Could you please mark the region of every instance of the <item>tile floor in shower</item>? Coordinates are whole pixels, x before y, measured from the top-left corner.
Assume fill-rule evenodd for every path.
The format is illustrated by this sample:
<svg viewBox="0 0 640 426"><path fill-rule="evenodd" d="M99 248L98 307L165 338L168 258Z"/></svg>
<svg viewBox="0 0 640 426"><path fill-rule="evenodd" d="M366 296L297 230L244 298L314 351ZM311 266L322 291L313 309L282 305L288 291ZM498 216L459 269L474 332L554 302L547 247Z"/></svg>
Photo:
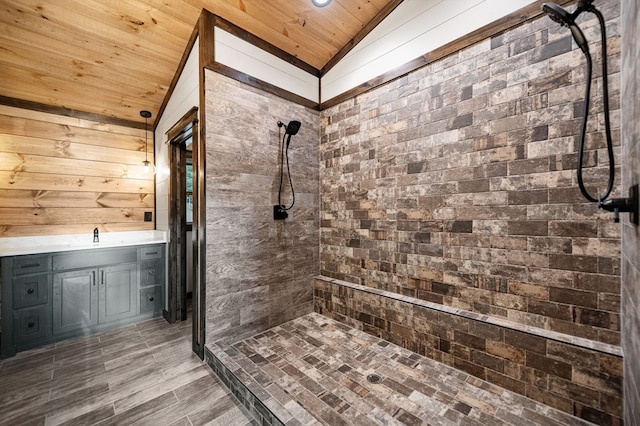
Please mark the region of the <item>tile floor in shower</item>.
<svg viewBox="0 0 640 426"><path fill-rule="evenodd" d="M588 425L589 423L499 387L318 314L309 314L232 345L213 346L212 351L275 416L286 425L461 425Z"/></svg>

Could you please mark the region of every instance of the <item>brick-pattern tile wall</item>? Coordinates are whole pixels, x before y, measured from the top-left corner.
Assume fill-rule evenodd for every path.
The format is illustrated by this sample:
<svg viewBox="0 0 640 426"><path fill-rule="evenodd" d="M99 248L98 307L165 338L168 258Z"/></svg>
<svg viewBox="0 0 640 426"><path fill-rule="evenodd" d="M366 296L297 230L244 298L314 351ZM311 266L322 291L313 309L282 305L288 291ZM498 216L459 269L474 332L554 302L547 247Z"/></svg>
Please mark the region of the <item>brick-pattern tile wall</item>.
<svg viewBox="0 0 640 426"><path fill-rule="evenodd" d="M316 279L314 290L315 311L421 354L538 401L600 425L620 425L622 412L622 358L617 356L489 323L480 319L473 319L433 309L403 300L396 300L377 294L373 294L325 279Z"/></svg>
<svg viewBox="0 0 640 426"><path fill-rule="evenodd" d="M321 175L320 258L322 275L551 330L612 344L620 344L620 225L613 222L612 215L584 201L576 182L577 145L584 97L585 60L567 29L543 17L432 64L388 84L323 111L321 115ZM586 185L592 193L603 192L608 172L603 127L600 78L593 87L592 115L589 124L584 163ZM613 134L616 154L620 160L619 91L620 48L618 0L597 2L607 21ZM598 25L593 15L585 14L578 20L591 43L596 76L600 67ZM618 174L615 196L620 195Z"/></svg>
<svg viewBox="0 0 640 426"><path fill-rule="evenodd" d="M213 72L207 72L206 77L206 214L207 260L206 305L206 342L233 342L264 331L269 328L313 311L313 277L318 274L319 258L318 181L319 177L318 150L319 117L317 112L269 94ZM277 121L301 120L302 126L298 134L292 138L289 151L290 166L296 199L287 221L274 221L273 205L278 204L280 142ZM291 202L291 193L288 184L281 200L288 206Z"/></svg>
<svg viewBox="0 0 640 426"><path fill-rule="evenodd" d="M624 394L625 424L631 426L640 426L640 364L637 359L640 354L640 238L639 229L625 221L623 225L622 286L622 346L625 354L624 371ZM638 24L640 17L640 3L636 0L622 0L622 28L621 114L623 189L640 182L640 105L638 101L640 97L640 31Z"/></svg>

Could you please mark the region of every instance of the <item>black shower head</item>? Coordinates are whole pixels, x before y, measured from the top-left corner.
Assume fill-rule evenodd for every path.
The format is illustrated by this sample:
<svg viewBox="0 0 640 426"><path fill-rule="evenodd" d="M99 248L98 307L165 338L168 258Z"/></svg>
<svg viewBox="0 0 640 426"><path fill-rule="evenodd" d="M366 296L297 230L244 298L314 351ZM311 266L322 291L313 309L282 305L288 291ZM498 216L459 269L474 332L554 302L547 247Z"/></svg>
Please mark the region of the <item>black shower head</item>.
<svg viewBox="0 0 640 426"><path fill-rule="evenodd" d="M582 31L575 22L575 18L582 12L591 8L591 0L580 0L577 5L576 10L572 13L554 3L542 3L542 9L553 21L558 23L561 25L569 28L576 42L583 52L587 55L589 50L587 41Z"/></svg>
<svg viewBox="0 0 640 426"><path fill-rule="evenodd" d="M301 121L297 121L293 120L295 121L290 121L286 128L286 134L292 135L296 135L298 132L301 126Z"/></svg>
<svg viewBox="0 0 640 426"><path fill-rule="evenodd" d="M568 27L575 25L574 18L567 10L558 5L554 3L542 3L542 10L555 22L561 25Z"/></svg>
<svg viewBox="0 0 640 426"><path fill-rule="evenodd" d="M290 121L285 130L285 134L288 135L292 136L297 134L301 126L301 122L300 121L292 120L294 121ZM285 126L283 122L279 121L277 123L278 127L282 127Z"/></svg>

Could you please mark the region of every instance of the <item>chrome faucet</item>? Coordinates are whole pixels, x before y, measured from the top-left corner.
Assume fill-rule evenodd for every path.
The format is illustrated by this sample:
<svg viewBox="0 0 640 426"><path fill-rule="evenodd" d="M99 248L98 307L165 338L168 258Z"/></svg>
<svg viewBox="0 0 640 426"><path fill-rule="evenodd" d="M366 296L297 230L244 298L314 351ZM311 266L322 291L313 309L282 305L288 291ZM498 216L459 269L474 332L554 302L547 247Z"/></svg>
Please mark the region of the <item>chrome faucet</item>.
<svg viewBox="0 0 640 426"><path fill-rule="evenodd" d="M93 231L93 243L98 243L99 241L99 230L96 226Z"/></svg>

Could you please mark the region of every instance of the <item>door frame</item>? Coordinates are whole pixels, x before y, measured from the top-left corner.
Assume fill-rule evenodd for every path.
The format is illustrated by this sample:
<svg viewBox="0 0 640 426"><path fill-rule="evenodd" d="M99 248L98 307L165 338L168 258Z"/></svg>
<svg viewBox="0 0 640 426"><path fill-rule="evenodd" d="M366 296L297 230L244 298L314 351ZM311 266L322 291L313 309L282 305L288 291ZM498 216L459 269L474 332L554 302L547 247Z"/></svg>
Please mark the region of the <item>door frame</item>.
<svg viewBox="0 0 640 426"><path fill-rule="evenodd" d="M194 106L166 132L169 144L169 166L170 170L169 189L169 232L170 238L168 250L168 311L164 316L170 323L186 319L186 268L191 266L193 274L192 304L193 308L192 319L192 349L202 359L204 355L204 290L197 274L202 261L197 254L198 231L202 215L198 214L197 207L205 204L198 199L202 195L198 188L197 176L201 174L202 164L197 157L199 153L199 131L198 108ZM185 173L187 157L185 143L187 139L192 139L193 185L193 225L191 241L186 241L186 199L185 195L186 177ZM186 265L187 244L192 244L193 250L193 260L192 265Z"/></svg>

